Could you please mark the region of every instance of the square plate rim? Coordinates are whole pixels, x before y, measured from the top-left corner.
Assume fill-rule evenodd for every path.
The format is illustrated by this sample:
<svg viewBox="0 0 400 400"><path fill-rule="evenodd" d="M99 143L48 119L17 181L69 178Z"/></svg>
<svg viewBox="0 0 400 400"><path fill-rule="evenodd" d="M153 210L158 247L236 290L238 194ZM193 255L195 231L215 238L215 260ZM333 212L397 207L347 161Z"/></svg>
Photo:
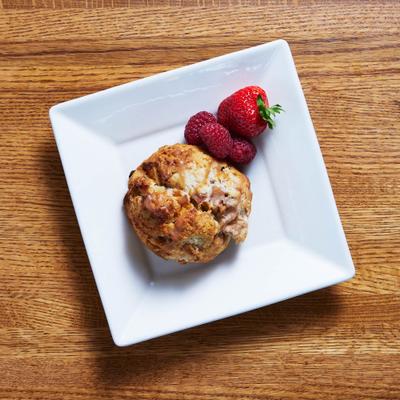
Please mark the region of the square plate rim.
<svg viewBox="0 0 400 400"><path fill-rule="evenodd" d="M57 133L55 127L59 112L62 112L65 107L83 102L86 102L108 94L115 93L119 91L162 79L167 77L177 75L221 61L223 59L234 57L238 57L244 54L258 51L275 46L279 47L283 46L288 48L290 53L290 48L287 42L282 39L278 39L271 42L261 44L229 53L177 68L125 83L105 89L73 99L58 103L52 106L49 111L49 115L57 145L58 150L61 157L61 150L59 140L59 133ZM139 342L136 340L122 340L114 330L107 316L108 312L105 312L114 342L119 346L126 346ZM75 202L73 198L72 191L68 181L67 172L64 170L68 185L69 190L73 203L75 212L77 216L79 228L85 245L85 249L90 260L90 258L85 238L85 233L81 226L80 220ZM310 291L316 290L342 282L353 277L355 273L354 263L352 261L352 268L342 278L335 282L316 288ZM300 82L300 90L304 98L305 108L318 144L317 136L309 113L308 108ZM96 278L95 272L90 261L92 271L101 297L102 297L100 286ZM258 307L247 309L241 312L245 312L274 303L266 302ZM224 318L240 314L240 312L228 315ZM217 318L203 323L205 323L217 320L222 318ZM333 204L337 210L336 203L333 198ZM298 296L294 296L288 295L287 299ZM323 159L322 160L323 167L326 168ZM332 189L328 177L328 181L331 191ZM309 293L309 290L300 294ZM104 302L102 301L103 307L105 308ZM171 333L178 330L171 330ZM340 217L339 224L341 225ZM197 324L196 327L202 324Z"/></svg>

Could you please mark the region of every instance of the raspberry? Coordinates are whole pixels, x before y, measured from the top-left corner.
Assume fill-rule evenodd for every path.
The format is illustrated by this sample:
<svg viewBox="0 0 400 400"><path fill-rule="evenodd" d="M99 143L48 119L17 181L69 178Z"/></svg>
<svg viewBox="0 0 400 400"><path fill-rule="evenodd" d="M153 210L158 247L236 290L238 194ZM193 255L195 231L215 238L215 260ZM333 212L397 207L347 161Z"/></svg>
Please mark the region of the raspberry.
<svg viewBox="0 0 400 400"><path fill-rule="evenodd" d="M186 140L188 144L196 145L200 145L202 142L199 133L200 130L205 124L217 122L216 117L210 113L205 111L201 111L191 117L188 121L185 128L184 135Z"/></svg>
<svg viewBox="0 0 400 400"><path fill-rule="evenodd" d="M230 152L229 157L233 162L241 164L247 164L253 160L257 152L256 148L253 143L245 139L239 138L234 138L232 147Z"/></svg>
<svg viewBox="0 0 400 400"><path fill-rule="evenodd" d="M215 157L219 159L223 159L227 157L231 150L233 142L229 131L220 124L215 122L203 126L200 130L200 137L207 148L211 154Z"/></svg>

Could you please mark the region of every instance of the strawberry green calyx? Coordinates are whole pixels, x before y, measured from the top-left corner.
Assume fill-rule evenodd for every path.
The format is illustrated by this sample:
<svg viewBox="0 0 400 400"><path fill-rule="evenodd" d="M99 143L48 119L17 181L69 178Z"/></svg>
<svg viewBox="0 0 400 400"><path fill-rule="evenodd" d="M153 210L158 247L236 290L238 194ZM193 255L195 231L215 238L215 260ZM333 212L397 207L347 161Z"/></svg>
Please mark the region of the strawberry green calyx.
<svg viewBox="0 0 400 400"><path fill-rule="evenodd" d="M276 116L275 115L280 113L285 110L278 104L274 105L270 107L266 107L266 105L261 95L257 95L257 104L259 112L261 117L267 124L270 129L273 129L275 126L275 121L272 119Z"/></svg>

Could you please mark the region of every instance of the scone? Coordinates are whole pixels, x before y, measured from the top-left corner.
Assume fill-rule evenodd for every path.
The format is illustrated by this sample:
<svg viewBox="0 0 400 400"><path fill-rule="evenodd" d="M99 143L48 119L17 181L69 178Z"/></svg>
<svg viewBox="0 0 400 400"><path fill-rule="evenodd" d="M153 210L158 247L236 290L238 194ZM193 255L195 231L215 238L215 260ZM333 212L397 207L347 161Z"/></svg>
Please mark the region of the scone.
<svg viewBox="0 0 400 400"><path fill-rule="evenodd" d="M124 206L128 217L135 231L144 244L155 253L164 259L177 261L183 264L191 262L202 263L210 261L223 251L232 239L238 244L246 239L252 196L248 178L232 166L213 158L198 147L184 144L176 144L162 147L141 164L130 176L128 184L128 191L124 199Z"/></svg>

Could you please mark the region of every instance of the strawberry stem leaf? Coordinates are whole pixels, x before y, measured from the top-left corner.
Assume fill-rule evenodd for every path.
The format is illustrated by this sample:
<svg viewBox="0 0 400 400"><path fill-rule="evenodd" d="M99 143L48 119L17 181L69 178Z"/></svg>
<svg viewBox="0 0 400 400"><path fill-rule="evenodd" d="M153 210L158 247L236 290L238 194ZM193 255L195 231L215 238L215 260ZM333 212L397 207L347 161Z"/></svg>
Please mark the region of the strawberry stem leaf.
<svg viewBox="0 0 400 400"><path fill-rule="evenodd" d="M267 124L270 129L274 128L276 123L275 123L274 119L275 115L280 113L284 111L282 107L278 104L274 105L270 107L266 107L266 105L261 95L257 95L257 104L259 112L261 117Z"/></svg>

